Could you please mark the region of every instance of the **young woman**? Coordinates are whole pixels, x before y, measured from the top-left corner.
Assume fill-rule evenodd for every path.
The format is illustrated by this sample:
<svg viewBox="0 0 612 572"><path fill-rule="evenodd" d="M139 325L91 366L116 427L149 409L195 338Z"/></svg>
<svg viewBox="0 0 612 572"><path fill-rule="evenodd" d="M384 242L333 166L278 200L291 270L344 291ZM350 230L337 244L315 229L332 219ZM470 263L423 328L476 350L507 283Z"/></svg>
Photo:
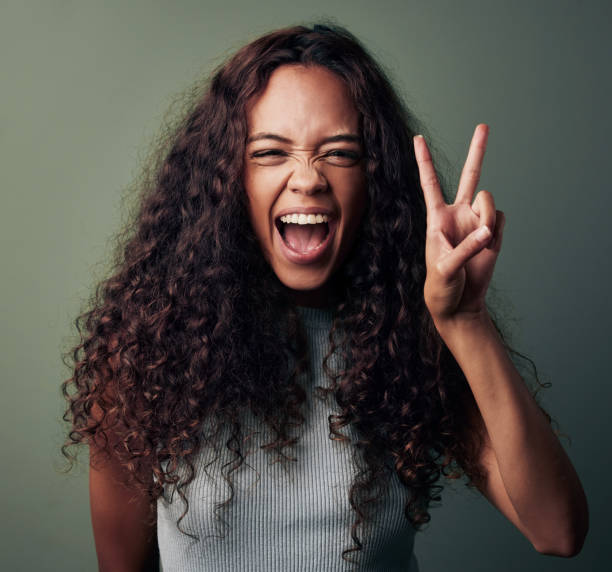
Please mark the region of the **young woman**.
<svg viewBox="0 0 612 572"><path fill-rule="evenodd" d="M425 140L376 63L345 29L318 25L277 30L244 47L217 71L174 132L142 187L140 208L126 234L115 272L100 287L90 309L76 321L84 336L73 352L74 376L63 384L72 428L67 444L88 443L90 450L90 492L94 535L101 570L153 570L159 549L164 570L418 570L413 551L414 531L429 519L428 505L439 498L440 478L463 475L528 538L538 552L570 557L580 551L588 527L587 504L577 474L508 354L519 355L508 347L484 299L502 243L505 218L488 191L476 192L488 135L487 125L477 125L454 201L445 201Z"/></svg>

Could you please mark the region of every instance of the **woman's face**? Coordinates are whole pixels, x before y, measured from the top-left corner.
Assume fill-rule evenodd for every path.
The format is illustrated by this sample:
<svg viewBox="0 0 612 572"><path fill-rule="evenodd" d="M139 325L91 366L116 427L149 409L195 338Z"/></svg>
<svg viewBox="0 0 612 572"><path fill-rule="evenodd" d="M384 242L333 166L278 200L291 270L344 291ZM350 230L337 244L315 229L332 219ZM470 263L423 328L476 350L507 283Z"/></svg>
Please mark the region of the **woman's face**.
<svg viewBox="0 0 612 572"><path fill-rule="evenodd" d="M312 66L284 65L273 72L263 93L251 101L247 107L248 135L244 169L244 183L249 202L251 222L265 257L281 282L291 290L298 305L320 305L326 303L328 280L345 258L352 245L367 202L366 182L362 158L363 150L359 135L359 115L343 82L326 68Z"/></svg>

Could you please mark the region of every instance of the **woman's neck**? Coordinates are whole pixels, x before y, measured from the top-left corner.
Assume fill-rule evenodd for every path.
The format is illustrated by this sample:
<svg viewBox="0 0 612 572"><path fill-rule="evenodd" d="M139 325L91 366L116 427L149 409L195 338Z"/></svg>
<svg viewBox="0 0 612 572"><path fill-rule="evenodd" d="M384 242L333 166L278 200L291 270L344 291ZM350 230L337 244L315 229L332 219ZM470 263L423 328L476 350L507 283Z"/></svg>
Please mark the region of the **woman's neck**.
<svg viewBox="0 0 612 572"><path fill-rule="evenodd" d="M287 291L290 297L297 306L316 308L327 308L334 303L337 293L329 282L317 289L306 291L287 289Z"/></svg>

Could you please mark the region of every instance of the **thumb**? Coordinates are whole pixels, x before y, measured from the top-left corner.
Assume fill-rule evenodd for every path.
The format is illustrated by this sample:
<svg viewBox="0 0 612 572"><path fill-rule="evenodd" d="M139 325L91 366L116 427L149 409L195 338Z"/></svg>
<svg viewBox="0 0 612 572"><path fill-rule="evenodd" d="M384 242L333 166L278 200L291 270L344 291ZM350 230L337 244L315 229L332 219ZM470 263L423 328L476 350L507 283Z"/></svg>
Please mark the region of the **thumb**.
<svg viewBox="0 0 612 572"><path fill-rule="evenodd" d="M437 265L437 269L440 275L450 280L454 274L473 256L483 249L490 241L492 234L488 226L483 225L466 236L457 246L438 261Z"/></svg>

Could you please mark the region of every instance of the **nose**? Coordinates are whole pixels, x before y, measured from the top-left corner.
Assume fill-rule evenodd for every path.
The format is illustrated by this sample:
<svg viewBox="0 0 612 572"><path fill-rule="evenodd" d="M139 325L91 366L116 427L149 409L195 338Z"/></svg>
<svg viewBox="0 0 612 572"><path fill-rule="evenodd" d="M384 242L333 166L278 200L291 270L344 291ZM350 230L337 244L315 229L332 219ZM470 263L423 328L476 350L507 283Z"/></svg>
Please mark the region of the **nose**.
<svg viewBox="0 0 612 572"><path fill-rule="evenodd" d="M328 188L328 183L326 179L320 171L315 166L310 164L300 163L294 169L287 183L289 189L293 192L309 195L324 191Z"/></svg>

